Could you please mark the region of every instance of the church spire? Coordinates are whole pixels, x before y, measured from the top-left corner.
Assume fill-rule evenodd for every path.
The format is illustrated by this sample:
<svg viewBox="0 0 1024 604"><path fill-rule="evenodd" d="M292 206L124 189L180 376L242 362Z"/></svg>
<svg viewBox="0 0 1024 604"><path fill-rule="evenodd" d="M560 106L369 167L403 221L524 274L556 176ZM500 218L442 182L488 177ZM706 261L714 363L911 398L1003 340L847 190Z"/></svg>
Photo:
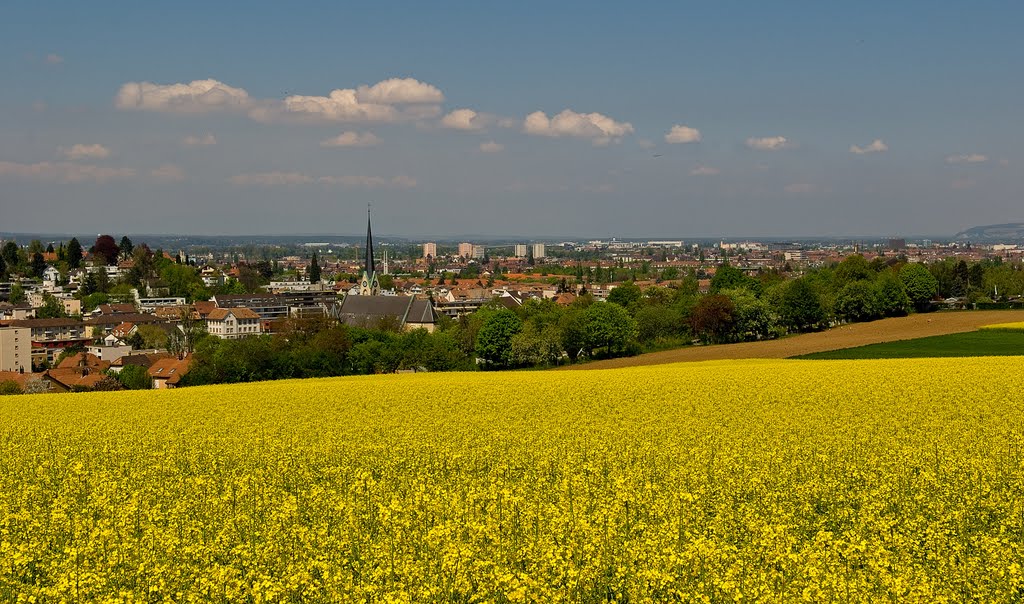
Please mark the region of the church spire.
<svg viewBox="0 0 1024 604"><path fill-rule="evenodd" d="M370 217L370 205L368 202L367 209L367 225L366 248L364 270L368 275L373 275L375 272L373 247L371 226Z"/></svg>
<svg viewBox="0 0 1024 604"><path fill-rule="evenodd" d="M367 234L364 267L364 271L360 281L359 290L359 295L379 295L380 291L379 282L375 270L373 247L372 234L370 220L370 206L368 203L367 210Z"/></svg>

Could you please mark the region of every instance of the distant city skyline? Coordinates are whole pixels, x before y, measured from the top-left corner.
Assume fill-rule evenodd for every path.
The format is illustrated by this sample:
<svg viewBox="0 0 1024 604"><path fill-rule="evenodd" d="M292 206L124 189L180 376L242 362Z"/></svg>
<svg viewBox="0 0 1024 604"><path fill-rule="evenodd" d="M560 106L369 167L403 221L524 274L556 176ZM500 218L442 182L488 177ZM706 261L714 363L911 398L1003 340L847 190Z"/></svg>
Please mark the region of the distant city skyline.
<svg viewBox="0 0 1024 604"><path fill-rule="evenodd" d="M237 9L185 0L171 8L116 2L97 5L20 3L6 8L0 43L0 231L31 233L93 232L205 235L359 234L367 201L374 202L374 227L386 236L441 240L468 237L768 238L949 236L973 226L1023 221L1019 105L1024 85L1015 75L1024 59L1018 28L1024 7L1003 1L948 5L921 2L849 4L639 3L606 8L584 3L434 6L403 2L366 5L256 3Z"/></svg>

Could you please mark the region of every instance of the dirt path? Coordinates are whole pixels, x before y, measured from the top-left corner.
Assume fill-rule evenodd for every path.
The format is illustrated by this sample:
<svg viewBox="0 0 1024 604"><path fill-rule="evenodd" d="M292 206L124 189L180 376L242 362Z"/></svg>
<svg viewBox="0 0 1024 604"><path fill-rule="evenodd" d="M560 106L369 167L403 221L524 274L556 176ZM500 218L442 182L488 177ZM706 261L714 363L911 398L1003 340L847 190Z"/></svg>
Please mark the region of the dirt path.
<svg viewBox="0 0 1024 604"><path fill-rule="evenodd" d="M972 331L985 324L1024 321L1024 310L1008 311L970 311L921 314L842 326L821 332L798 335L777 340L720 345L696 346L644 354L635 357L604 360L568 367L572 369L595 369L662 364L676 362L752 358L786 358L799 355L877 343Z"/></svg>

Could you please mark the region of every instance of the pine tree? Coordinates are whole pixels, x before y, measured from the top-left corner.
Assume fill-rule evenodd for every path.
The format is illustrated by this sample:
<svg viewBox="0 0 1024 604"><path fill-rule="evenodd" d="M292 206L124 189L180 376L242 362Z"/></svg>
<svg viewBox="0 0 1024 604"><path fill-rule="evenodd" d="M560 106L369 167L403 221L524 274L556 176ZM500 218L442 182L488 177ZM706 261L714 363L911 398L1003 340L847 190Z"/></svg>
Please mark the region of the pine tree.
<svg viewBox="0 0 1024 604"><path fill-rule="evenodd" d="M82 248L80 243L76 238L72 238L67 247L67 256L69 267L73 269L80 267L82 258Z"/></svg>
<svg viewBox="0 0 1024 604"><path fill-rule="evenodd" d="M318 283L321 278L321 271L318 262L317 255L314 251L311 261L309 269L309 277L310 283Z"/></svg>

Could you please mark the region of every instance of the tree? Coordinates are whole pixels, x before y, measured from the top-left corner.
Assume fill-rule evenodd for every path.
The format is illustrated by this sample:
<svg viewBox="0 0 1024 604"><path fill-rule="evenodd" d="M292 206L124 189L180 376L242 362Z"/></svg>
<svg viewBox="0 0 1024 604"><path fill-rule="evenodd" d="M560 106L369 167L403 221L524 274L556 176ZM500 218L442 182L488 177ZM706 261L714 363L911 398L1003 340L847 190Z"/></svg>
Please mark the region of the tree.
<svg viewBox="0 0 1024 604"><path fill-rule="evenodd" d="M759 285L756 280L748 276L741 270L727 263L724 263L717 267L709 288L710 293L718 293L724 289L729 289L740 287L759 293Z"/></svg>
<svg viewBox="0 0 1024 604"><path fill-rule="evenodd" d="M4 245L0 253L8 271L15 272L19 263L19 255L20 247L13 241L7 241Z"/></svg>
<svg viewBox="0 0 1024 604"><path fill-rule="evenodd" d="M139 365L125 365L116 375L117 379L125 389L134 390L151 389L151 380L147 369Z"/></svg>
<svg viewBox="0 0 1024 604"><path fill-rule="evenodd" d="M905 316L911 307L911 303L903 283L893 270L881 273L876 283L877 290L876 299L878 311L884 317Z"/></svg>
<svg viewBox="0 0 1024 604"><path fill-rule="evenodd" d="M899 273L899 277L905 287L907 295L910 301L919 311L924 310L935 297L938 291L938 280L921 264L913 263L904 265ZM966 272L966 264L963 271Z"/></svg>
<svg viewBox="0 0 1024 604"><path fill-rule="evenodd" d="M781 296L779 311L785 325L794 331L806 331L816 329L823 325L826 320L826 314L819 293L811 286L806 277L791 281L784 289Z"/></svg>
<svg viewBox="0 0 1024 604"><path fill-rule="evenodd" d="M0 254L0 279L7 279L7 269L6 262Z"/></svg>
<svg viewBox="0 0 1024 604"><path fill-rule="evenodd" d="M729 297L721 294L709 294L698 299L690 314L690 325L694 335L706 343L713 342L726 342L732 330L735 320L735 305Z"/></svg>
<svg viewBox="0 0 1024 604"><path fill-rule="evenodd" d="M872 283L864 278L847 283L838 294L835 304L835 311L837 318L851 322L871 321L882 315L879 303L878 291Z"/></svg>
<svg viewBox="0 0 1024 604"><path fill-rule="evenodd" d="M109 235L100 235L97 238L93 247L93 254L99 258L107 265L116 265L120 251L113 237Z"/></svg>
<svg viewBox="0 0 1024 604"><path fill-rule="evenodd" d="M9 302L12 304L19 304L26 301L26 295L23 288L20 283L15 282L11 284L11 289L9 297Z"/></svg>
<svg viewBox="0 0 1024 604"><path fill-rule="evenodd" d="M720 294L728 296L734 306L733 316L732 339L742 341L766 339L779 336L779 327L777 314L767 301L757 297L749 290L742 288L724 289Z"/></svg>
<svg viewBox="0 0 1024 604"><path fill-rule="evenodd" d="M46 318L58 318L67 316L63 303L47 291L43 293L43 304L36 312L36 317L41 319Z"/></svg>
<svg viewBox="0 0 1024 604"><path fill-rule="evenodd" d="M32 254L32 259L30 269L33 276L38 278L42 278L47 266L42 253L40 252L36 252Z"/></svg>
<svg viewBox="0 0 1024 604"><path fill-rule="evenodd" d="M134 248L133 242L131 240L127 235L124 235L121 240L119 245L120 255L122 259L127 260L131 258L133 254Z"/></svg>
<svg viewBox="0 0 1024 604"><path fill-rule="evenodd" d="M39 239L33 239L30 243L27 250L28 255L31 256L37 253L42 253L46 250Z"/></svg>
<svg viewBox="0 0 1024 604"><path fill-rule="evenodd" d="M591 357L596 349L603 348L608 356L616 356L626 352L630 345L635 343L637 335L637 323L619 304L605 303L593 303L582 312L581 320L586 350Z"/></svg>
<svg viewBox="0 0 1024 604"><path fill-rule="evenodd" d="M83 250L79 241L73 237L68 244L66 254L67 256L68 266L73 269L79 268L81 264Z"/></svg>
<svg viewBox="0 0 1024 604"><path fill-rule="evenodd" d="M11 395L22 394L23 392L21 388L18 383L13 380L5 380L0 382L0 395Z"/></svg>
<svg viewBox="0 0 1024 604"><path fill-rule="evenodd" d="M614 287L609 294L606 301L617 304L622 307L627 309L631 309L639 302L643 295L642 290L632 281L627 281L621 285Z"/></svg>
<svg viewBox="0 0 1024 604"><path fill-rule="evenodd" d="M321 278L321 270L319 266L316 252L314 252L312 256L311 262L309 268L309 282L314 284L320 282Z"/></svg>
<svg viewBox="0 0 1024 604"><path fill-rule="evenodd" d="M522 322L512 310L502 309L488 312L486 317L476 336L475 353L489 366L503 368L511 367L513 362L511 347L512 339L522 329Z"/></svg>
<svg viewBox="0 0 1024 604"><path fill-rule="evenodd" d="M853 254L845 258L836 266L835 275L839 285L843 285L860 280L869 279L872 277L874 272L865 258L859 254Z"/></svg>

